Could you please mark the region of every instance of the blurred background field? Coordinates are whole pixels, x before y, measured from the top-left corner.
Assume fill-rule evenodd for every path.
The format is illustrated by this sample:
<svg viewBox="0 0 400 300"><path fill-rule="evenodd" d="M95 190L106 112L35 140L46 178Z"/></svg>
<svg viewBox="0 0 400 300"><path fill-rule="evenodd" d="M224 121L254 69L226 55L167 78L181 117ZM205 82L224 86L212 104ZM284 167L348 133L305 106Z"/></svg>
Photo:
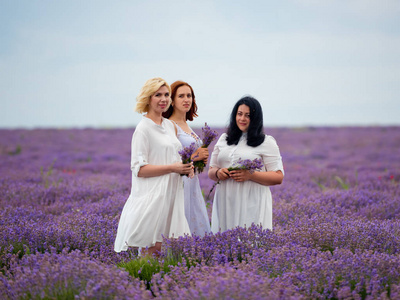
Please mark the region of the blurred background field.
<svg viewBox="0 0 400 300"><path fill-rule="evenodd" d="M134 128L118 129L0 129L0 267L0 292L7 299L56 297L77 295L83 298L125 298L135 294L139 298L159 296L167 298L257 298L249 291L249 286L260 291L258 296L308 298L396 298L400 297L400 151L400 127L337 127L265 128L266 133L274 136L279 145L285 168L285 178L282 185L272 187L274 231L265 231L257 227L237 229L204 237L184 237L177 240L166 240L160 260L142 262L136 258L134 252L117 254L112 251L120 212L130 191L131 178L130 163L130 143ZM205 172L199 176L210 216L212 205L211 181Z"/></svg>

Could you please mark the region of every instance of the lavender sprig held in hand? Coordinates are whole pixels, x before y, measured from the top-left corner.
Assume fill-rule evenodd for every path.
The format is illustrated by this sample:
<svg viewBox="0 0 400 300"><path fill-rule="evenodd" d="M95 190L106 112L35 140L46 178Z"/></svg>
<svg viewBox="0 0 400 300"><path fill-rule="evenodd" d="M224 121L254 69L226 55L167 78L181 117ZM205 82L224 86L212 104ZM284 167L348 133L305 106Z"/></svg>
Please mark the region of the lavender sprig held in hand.
<svg viewBox="0 0 400 300"><path fill-rule="evenodd" d="M244 160L243 161L240 157L239 160L234 164L235 165L228 168L228 171L239 170L249 170L250 173L254 173L255 170L261 170L264 166L263 162L261 158L257 158L253 160L248 159ZM215 183L214 183L208 194L207 199L210 195L216 186L219 182L219 181Z"/></svg>
<svg viewBox="0 0 400 300"><path fill-rule="evenodd" d="M190 146L184 148L178 152L181 157L182 161L182 163L186 164L191 162L192 161L191 158L192 154L194 153L196 149L196 145L195 143L191 143Z"/></svg>
<svg viewBox="0 0 400 300"><path fill-rule="evenodd" d="M240 159L236 162L234 166L228 168L229 171L236 170L242 170L240 169L249 170L251 174L252 173L256 170L261 170L264 165L263 166L263 162L261 158L257 158L253 160L247 159L244 160Z"/></svg>
<svg viewBox="0 0 400 300"><path fill-rule="evenodd" d="M215 140L218 135L218 133L214 130L212 130L205 122L205 126L203 127L202 128L202 136L203 134L202 143L202 148L208 148L209 145ZM203 160L199 160L201 161L195 161L194 163L195 171L199 174L204 171L205 164Z"/></svg>

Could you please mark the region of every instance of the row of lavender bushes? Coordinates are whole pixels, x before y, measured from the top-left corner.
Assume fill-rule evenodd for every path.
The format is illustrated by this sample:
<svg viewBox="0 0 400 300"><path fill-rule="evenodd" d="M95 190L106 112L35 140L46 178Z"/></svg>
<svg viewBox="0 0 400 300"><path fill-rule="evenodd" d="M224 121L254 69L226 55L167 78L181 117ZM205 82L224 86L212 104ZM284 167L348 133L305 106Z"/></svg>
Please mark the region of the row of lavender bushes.
<svg viewBox="0 0 400 300"><path fill-rule="evenodd" d="M165 299L400 299L400 151L400 127L352 127L322 128L267 128L266 132L274 136L279 143L286 173L283 185L272 187L274 202L274 231L264 230L258 226L239 228L222 233L165 240L161 256L157 258L138 258L133 250L118 254L112 250L120 213L130 190L130 141L133 129L72 129L0 130L0 296L5 299L148 299L156 297ZM210 216L213 193L209 194L213 184L205 172L199 175Z"/></svg>

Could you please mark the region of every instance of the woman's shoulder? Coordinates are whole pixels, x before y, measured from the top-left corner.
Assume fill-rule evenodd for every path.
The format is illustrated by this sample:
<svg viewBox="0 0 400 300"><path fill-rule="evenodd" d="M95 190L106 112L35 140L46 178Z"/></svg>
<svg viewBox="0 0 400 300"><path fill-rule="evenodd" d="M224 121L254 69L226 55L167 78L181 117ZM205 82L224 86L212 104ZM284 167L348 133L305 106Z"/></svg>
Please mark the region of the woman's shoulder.
<svg viewBox="0 0 400 300"><path fill-rule="evenodd" d="M140 132L147 131L145 130L149 127L145 124L146 122L146 121L145 117L143 117L136 126L135 128L135 132L138 131L136 132Z"/></svg>
<svg viewBox="0 0 400 300"><path fill-rule="evenodd" d="M219 139L220 140L226 140L227 136L227 133L223 132L225 133L222 133Z"/></svg>
<svg viewBox="0 0 400 300"><path fill-rule="evenodd" d="M277 147L277 143L274 137L270 135L265 134L264 142L259 146L268 147Z"/></svg>
<svg viewBox="0 0 400 300"><path fill-rule="evenodd" d="M176 123L171 120L164 117L162 118L164 123L165 121L167 125L168 124L173 125L174 123Z"/></svg>
<svg viewBox="0 0 400 300"><path fill-rule="evenodd" d="M155 123L150 119L144 116L142 116L142 118L136 126L135 128L134 135L148 136L153 134L151 133L155 131L154 127Z"/></svg>
<svg viewBox="0 0 400 300"><path fill-rule="evenodd" d="M219 148L227 146L227 142L226 137L227 139L227 134L225 133L223 133L218 139L214 147L218 147Z"/></svg>
<svg viewBox="0 0 400 300"><path fill-rule="evenodd" d="M172 121L168 119L163 117L163 123L164 127L170 130L174 129L173 130L175 133L176 125L173 121Z"/></svg>
<svg viewBox="0 0 400 300"><path fill-rule="evenodd" d="M266 134L265 137L264 142L276 142L275 138L273 136L269 135Z"/></svg>
<svg viewBox="0 0 400 300"><path fill-rule="evenodd" d="M217 144L226 143L227 135L227 133L222 133L217 142Z"/></svg>

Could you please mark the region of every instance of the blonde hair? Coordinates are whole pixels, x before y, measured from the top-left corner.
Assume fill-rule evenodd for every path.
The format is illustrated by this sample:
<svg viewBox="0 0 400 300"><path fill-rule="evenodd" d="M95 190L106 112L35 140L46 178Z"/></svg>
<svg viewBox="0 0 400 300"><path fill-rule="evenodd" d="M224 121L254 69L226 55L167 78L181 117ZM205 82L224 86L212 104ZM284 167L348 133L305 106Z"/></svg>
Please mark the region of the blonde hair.
<svg viewBox="0 0 400 300"><path fill-rule="evenodd" d="M153 96L162 86L166 86L168 88L170 95L171 93L171 89L168 83L163 79L159 77L155 77L157 78L152 78L146 81L139 94L136 98L137 102L136 101L135 111L139 113L144 113L149 111L149 101L152 95ZM171 102L171 98L169 102L170 104Z"/></svg>

